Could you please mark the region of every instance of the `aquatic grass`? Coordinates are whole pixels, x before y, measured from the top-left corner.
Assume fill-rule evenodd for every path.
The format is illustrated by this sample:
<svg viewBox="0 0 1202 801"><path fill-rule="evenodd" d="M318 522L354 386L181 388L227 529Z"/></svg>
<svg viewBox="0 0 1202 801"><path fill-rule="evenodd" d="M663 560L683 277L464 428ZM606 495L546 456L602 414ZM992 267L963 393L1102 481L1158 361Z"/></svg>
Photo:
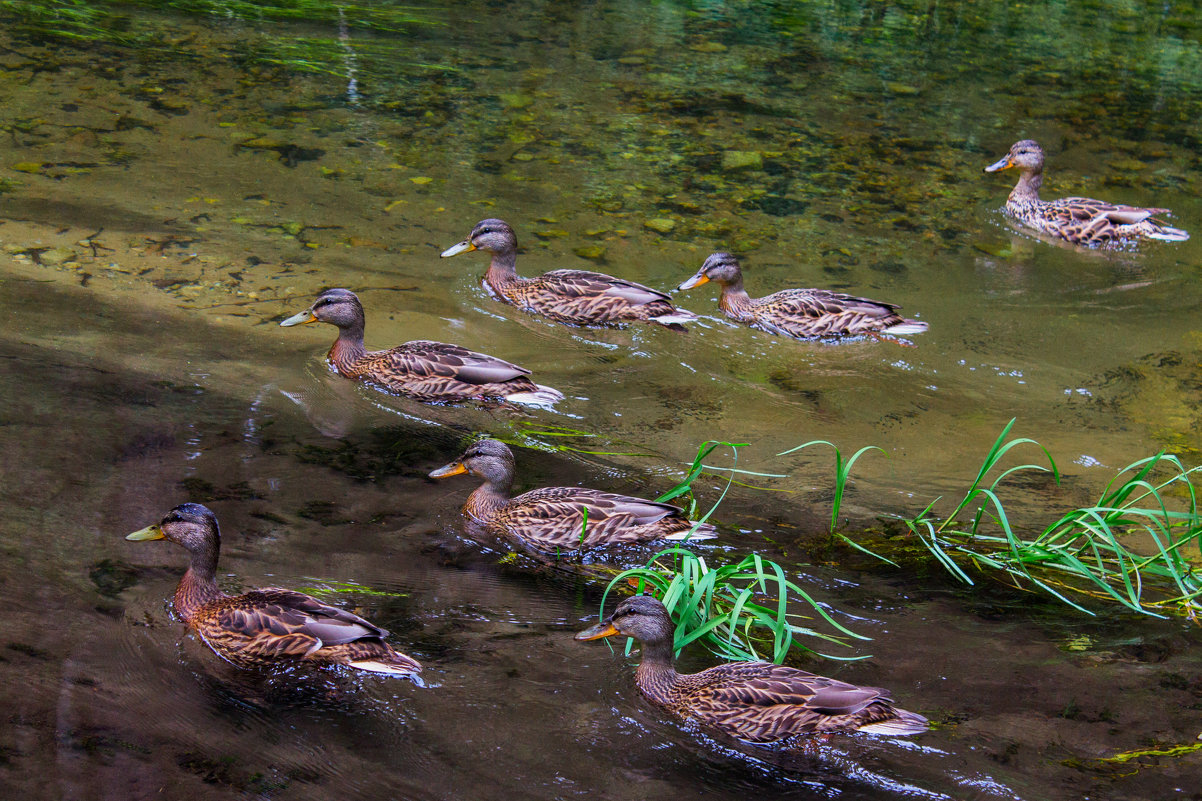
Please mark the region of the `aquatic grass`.
<svg viewBox="0 0 1202 801"><path fill-rule="evenodd" d="M633 585L639 593L649 589L664 603L676 625L674 647L677 652L695 640L725 660L754 660L766 658L780 664L792 648L817 653L796 638L813 637L846 646L845 638L868 639L842 626L809 594L788 577L780 564L754 553L728 563L711 566L700 556L677 544L654 555L646 565L622 571L611 579L602 598L600 613L604 617L605 602L611 592L624 585ZM682 481L655 500L667 503L688 497L687 516L696 518L697 504L692 489L693 483L709 471L726 472L726 486L709 510L697 518L693 528L707 521L726 496L739 473L762 474L706 465L706 461L718 448L728 447L737 466L739 449L747 444L712 440L701 444ZM802 623L803 616L790 610L800 602L839 633L827 634Z"/></svg>
<svg viewBox="0 0 1202 801"><path fill-rule="evenodd" d="M1136 773L1147 767L1162 765L1165 758L1178 758L1190 755L1202 750L1202 743L1186 743L1182 744L1168 744L1160 746L1117 753L1113 756L1088 759L1073 758L1062 760L1060 764L1073 768L1098 772L1111 772L1122 771L1129 775Z"/></svg>
<svg viewBox="0 0 1202 801"><path fill-rule="evenodd" d="M711 508L698 522L705 522L725 497L732 486L738 486L767 491L782 491L760 486L755 486L743 481L737 480L736 476L752 476L764 478L784 478L782 474L776 474L750 471L737 468L739 448L747 447L748 443L733 443L725 441L710 440L701 444L683 479L674 487L657 498L657 502L666 503L675 501L679 497L688 496L687 514L692 518L696 512L696 503L692 493L692 484L702 476L726 480L726 485L718 499ZM720 447L727 447L731 449L734 464L729 467L720 467L706 464L704 460Z"/></svg>
<svg viewBox="0 0 1202 801"><path fill-rule="evenodd" d="M455 65L417 61L407 58L410 49L398 50L397 37L446 23L417 7L386 3L344 4L326 0L276 0L272 2L245 0L0 0L0 17L14 32L38 40L58 40L84 45L127 47L137 50L142 58L187 60L199 57L195 50L179 47L172 18L139 12L143 10L213 20L223 25L242 23L244 27L257 26L253 31L243 30L235 45L224 52L220 48L204 50L204 58L224 57L237 63L347 79L347 58L356 59L352 71L358 82L387 87L406 85L433 72L458 72ZM303 23L333 29L331 36L311 36L287 27L287 23ZM367 31L370 35L356 38L355 33Z"/></svg>
<svg viewBox="0 0 1202 801"><path fill-rule="evenodd" d="M1202 557L1202 514L1193 477L1202 467L1186 468L1178 458L1163 451L1122 468L1108 481L1096 503L1068 511L1035 535L1021 533L1012 522L1000 494L1005 481L1019 472L1047 472L1057 484L1061 475L1049 451L1030 437L1007 438L1015 423L1012 418L991 446L967 491L945 516L935 514L940 498L933 499L916 517L900 519L942 567L964 584L975 585L970 571L993 574L1022 589L1033 587L1082 612L1095 614L1083 604L1088 599L1113 603L1131 611L1159 617L1174 613L1194 619L1202 610L1202 572L1189 556ZM1039 447L1048 465L1028 462L1003 468L1004 458L1021 445ZM836 509L855 459L863 450L846 463L836 460ZM894 561L842 536L851 546L896 566Z"/></svg>
<svg viewBox="0 0 1202 801"><path fill-rule="evenodd" d="M833 449L835 454L835 484L830 519L830 534L851 547L895 566L896 563L865 548L846 536L836 531L838 517L852 468L862 456L874 450L879 452L888 458L888 453L878 446L863 446L844 462L841 450L831 442L824 440L813 440L777 454L778 457L794 453L816 445L826 445Z"/></svg>
<svg viewBox="0 0 1202 801"><path fill-rule="evenodd" d="M600 603L603 618L607 596L621 586L633 586L639 593L649 590L664 603L675 623L674 648L677 652L695 641L725 660L769 660L780 664L792 648L818 654L796 638L802 636L847 646L845 638L868 640L837 622L820 603L787 576L780 564L753 553L734 562L711 567L703 557L676 545L658 553L644 566L624 570L611 580ZM806 618L790 610L798 602L803 603L839 634L825 633L801 622ZM827 658L848 659L824 654Z"/></svg>
<svg viewBox="0 0 1202 801"><path fill-rule="evenodd" d="M300 588L299 591L316 597L345 594L360 596L388 597L401 598L408 597L408 593L394 592L378 590L355 582L346 581L324 580L317 579L321 584Z"/></svg>
<svg viewBox="0 0 1202 801"><path fill-rule="evenodd" d="M332 0L0 0L0 12L18 18L32 29L47 35L57 35L71 38L123 40L120 31L128 28L137 20L128 14L131 9L143 8L158 12L169 11L180 15L215 18L224 21L269 21L332 24L380 33L406 32L414 26L446 25L419 7L388 3L370 4L341 3Z"/></svg>

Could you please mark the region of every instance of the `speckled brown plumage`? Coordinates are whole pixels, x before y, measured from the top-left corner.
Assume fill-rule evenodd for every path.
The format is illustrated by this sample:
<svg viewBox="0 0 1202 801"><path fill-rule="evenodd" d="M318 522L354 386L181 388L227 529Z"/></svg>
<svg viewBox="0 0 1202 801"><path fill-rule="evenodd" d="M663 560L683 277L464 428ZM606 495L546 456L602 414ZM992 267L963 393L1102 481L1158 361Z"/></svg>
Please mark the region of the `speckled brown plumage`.
<svg viewBox="0 0 1202 801"><path fill-rule="evenodd" d="M543 551L586 549L600 546L668 539L706 540L717 536L712 525L700 524L690 533L693 525L679 508L670 505L592 489L576 487L552 487L536 489L514 498L510 497L515 471L513 455L507 445L495 440L482 440L473 444L454 462L429 474L435 479L467 472L485 480L471 495L463 507L463 513L500 535L511 537L527 545Z"/></svg>
<svg viewBox="0 0 1202 801"><path fill-rule="evenodd" d="M367 352L364 343L365 316L361 303L355 294L345 289L330 289L322 293L310 308L282 322L282 326L326 322L339 328L339 336L328 353L328 358L340 375L367 381L386 390L428 402L462 401L470 399L493 400L502 399L520 403L549 404L562 399L562 394L551 388L538 385L528 378L529 370L492 356L471 351L458 345L422 340L411 341L385 351Z"/></svg>
<svg viewBox="0 0 1202 801"><path fill-rule="evenodd" d="M1021 140L1013 145L1005 157L984 168L984 172L996 172L1015 167L1020 170L1020 176L1005 205L1006 212L1019 223L1074 244L1093 246L1107 246L1130 240L1153 239L1168 241L1181 241L1189 239L1189 233L1170 227L1155 216L1172 213L1167 209L1118 205L1090 198L1070 197L1046 202L1039 198L1045 154L1035 140Z"/></svg>
<svg viewBox="0 0 1202 801"><path fill-rule="evenodd" d="M926 731L928 724L924 717L895 707L889 693L881 688L858 686L789 667L762 662L733 662L712 667L695 674L680 674L675 671L673 653L673 623L661 601L646 595L623 600L609 619L576 635L578 641L620 635L635 637L641 644L642 654L635 681L645 698L687 720L691 720L751 743L788 743L791 738L823 732L862 731L890 735L906 735Z"/></svg>
<svg viewBox="0 0 1202 801"><path fill-rule="evenodd" d="M898 306L820 289L787 289L753 300L744 289L741 268L736 258L729 253L719 252L709 256L695 275L680 285L680 289L688 289L713 281L721 286L720 308L729 317L752 327L775 334L800 338L830 337L881 333L892 334L914 334L927 330L927 323L904 318L897 313Z"/></svg>
<svg viewBox="0 0 1202 801"><path fill-rule="evenodd" d="M511 227L501 219L486 219L475 225L468 239L442 252L443 258L475 250L490 252L491 260L483 284L494 296L526 311L542 315L560 323L581 326L615 326L630 322L649 322L683 331L682 323L696 318L692 313L675 308L666 294L634 282L591 271L571 270L555 270L534 278L520 278L516 272L517 239Z"/></svg>
<svg viewBox="0 0 1202 801"><path fill-rule="evenodd" d="M422 670L420 663L394 650L384 639L389 632L360 617L299 592L277 588L263 588L232 597L220 591L215 580L220 548L220 533L214 514L205 506L189 503L175 507L159 523L128 535L131 540L167 539L184 547L191 555L191 562L174 595L175 612L219 655L238 666L251 667L306 662L319 665L340 664L372 672L412 676Z"/></svg>

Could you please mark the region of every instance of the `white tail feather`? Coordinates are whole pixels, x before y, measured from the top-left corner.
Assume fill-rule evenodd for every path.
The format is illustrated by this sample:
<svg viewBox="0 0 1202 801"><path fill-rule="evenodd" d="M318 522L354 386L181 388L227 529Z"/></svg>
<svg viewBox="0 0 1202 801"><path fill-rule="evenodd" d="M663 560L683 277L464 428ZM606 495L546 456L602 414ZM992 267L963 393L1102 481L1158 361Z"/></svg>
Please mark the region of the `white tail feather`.
<svg viewBox="0 0 1202 801"><path fill-rule="evenodd" d="M506 396L506 400L516 403L539 406L550 406L563 399L564 395L555 389L545 386L536 384L536 390L531 392L520 392L512 394Z"/></svg>
<svg viewBox="0 0 1202 801"><path fill-rule="evenodd" d="M895 709L898 718L859 726L857 731L890 736L900 736L920 733L926 731L929 727L927 719L917 714L901 709Z"/></svg>
<svg viewBox="0 0 1202 801"><path fill-rule="evenodd" d="M663 538L667 540L679 541L683 540L696 541L701 541L715 539L718 535L714 526L707 523L697 524L696 530L674 533Z"/></svg>
<svg viewBox="0 0 1202 801"><path fill-rule="evenodd" d="M373 660L361 660L348 663L350 667L369 672L412 677L421 671L421 665L414 666L386 663Z"/></svg>
<svg viewBox="0 0 1202 801"><path fill-rule="evenodd" d="M905 319L902 323L883 329L883 333L892 334L914 334L926 332L929 327L928 323L916 320Z"/></svg>
<svg viewBox="0 0 1202 801"><path fill-rule="evenodd" d="M1189 233L1183 230L1160 225L1156 230L1146 235L1150 238L1165 241L1185 241L1189 239Z"/></svg>
<svg viewBox="0 0 1202 801"><path fill-rule="evenodd" d="M698 318L694 313L681 309L677 309L674 313L661 315L649 319L652 321L663 325L676 324L681 324L694 321Z"/></svg>

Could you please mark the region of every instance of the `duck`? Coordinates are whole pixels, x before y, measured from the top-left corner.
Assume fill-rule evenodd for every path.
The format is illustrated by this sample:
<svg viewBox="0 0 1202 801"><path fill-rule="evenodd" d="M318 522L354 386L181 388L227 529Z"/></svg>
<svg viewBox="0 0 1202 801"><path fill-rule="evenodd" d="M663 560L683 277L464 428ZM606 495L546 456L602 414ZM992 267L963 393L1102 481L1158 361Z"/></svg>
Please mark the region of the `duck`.
<svg viewBox="0 0 1202 801"><path fill-rule="evenodd" d="M697 273L680 285L678 290L686 290L714 281L721 286L720 308L729 318L770 333L802 339L809 338L883 334L900 335L921 333L929 329L926 322L903 318L897 312L899 306L821 289L786 289L758 299L750 298L744 287L740 263L731 253L717 252L708 256Z"/></svg>
<svg viewBox="0 0 1202 801"><path fill-rule="evenodd" d="M1090 198L1074 197L1045 201L1039 198L1045 154L1037 141L1027 139L1014 143L1007 154L997 161L983 168L984 172L991 173L1017 168L1021 174L1005 205L1006 213L1026 227L1057 237L1075 245L1098 246L1117 244L1130 240L1150 239L1166 241L1185 241L1190 237L1186 231L1168 226L1156 216L1172 213L1167 209L1118 205Z"/></svg>
<svg viewBox="0 0 1202 801"><path fill-rule="evenodd" d="M496 533L541 551L584 550L604 546L647 542L660 539L699 541L717 537L714 525L690 521L681 509L668 504L583 487L544 487L510 498L515 472L515 460L508 446L496 439L482 439L470 445L457 460L430 473L431 478L440 479L466 473L483 479L484 483L471 493L462 510L464 515Z"/></svg>
<svg viewBox="0 0 1202 801"><path fill-rule="evenodd" d="M564 398L562 393L552 388L536 384L529 378L530 370L492 356L472 351L458 345L424 340L409 341L385 351L367 351L364 344L365 312L359 299L350 289L326 289L309 308L282 321L279 325L286 327L322 322L336 326L340 333L326 356L336 371L347 378L363 380L394 393L433 403L479 400L499 400L546 407Z"/></svg>
<svg viewBox="0 0 1202 801"><path fill-rule="evenodd" d="M263 588L232 596L220 591L216 578L221 540L217 518L208 507L195 503L185 503L172 508L159 522L127 535L127 541L169 540L189 551L191 561L174 594L174 611L217 655L240 667L261 667L306 664L321 666L342 665L358 670L395 676L413 677L422 671L422 664L386 643L387 631L354 614L299 592L280 588Z"/></svg>
<svg viewBox="0 0 1202 801"><path fill-rule="evenodd" d="M674 667L673 642L674 625L664 604L652 596L642 595L624 599L609 618L575 635L575 640L586 641L621 635L639 640L642 658L634 676L641 694L653 703L684 720L698 723L751 744L801 745L808 735L855 731L890 736L906 736L926 731L930 725L925 717L896 707L887 689L859 686L790 667L761 661L729 662L691 674L679 674Z"/></svg>
<svg viewBox="0 0 1202 801"><path fill-rule="evenodd" d="M597 272L578 270L555 270L534 278L520 278L516 271L517 238L512 228L501 219L485 219L476 224L467 239L444 250L440 257L447 258L466 252L483 251L491 253L491 260L483 280L486 290L496 298L531 313L542 315L556 322L574 326L595 326L616 327L631 322L646 322L681 331L685 330L683 323L696 319L696 314L675 307L667 294L636 283Z"/></svg>

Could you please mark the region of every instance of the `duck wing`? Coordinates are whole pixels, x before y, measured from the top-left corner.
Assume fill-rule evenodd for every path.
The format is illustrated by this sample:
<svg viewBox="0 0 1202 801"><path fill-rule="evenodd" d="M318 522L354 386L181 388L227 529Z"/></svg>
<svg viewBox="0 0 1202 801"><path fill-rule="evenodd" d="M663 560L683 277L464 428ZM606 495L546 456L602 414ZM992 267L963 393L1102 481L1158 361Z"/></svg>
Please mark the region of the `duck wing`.
<svg viewBox="0 0 1202 801"><path fill-rule="evenodd" d="M550 487L531 491L515 498L506 505L496 518L497 524L534 545L543 549L564 548L576 549L592 547L600 544L642 541L665 536L678 528L688 528L689 524L678 507L665 504L587 488L567 487ZM680 521L678 525L667 525L667 520ZM664 522L663 532L655 527Z"/></svg>
<svg viewBox="0 0 1202 801"><path fill-rule="evenodd" d="M733 663L704 671L695 677L704 679L695 690L695 714L751 742L765 742L778 740L794 735L845 727L873 703L892 704L888 692L880 688L858 686L784 666L758 662L754 663Z"/></svg>
<svg viewBox="0 0 1202 801"><path fill-rule="evenodd" d="M753 312L757 322L775 333L783 333L793 336L808 337L879 330L894 322L900 322L897 306L841 293L817 289L794 289L778 292L753 302Z"/></svg>
<svg viewBox="0 0 1202 801"><path fill-rule="evenodd" d="M285 589L268 588L251 592L231 599L223 605L217 617L218 632L205 632L211 636L242 639L246 643L238 649L246 655L303 657L324 646L339 645L363 639L382 639L388 635L387 631L348 611L331 606L305 594Z"/></svg>
<svg viewBox="0 0 1202 801"><path fill-rule="evenodd" d="M454 344L418 340L405 343L390 350L374 354L371 358L389 372L415 378L439 377L456 379L465 383L476 384L504 383L530 374L530 370L492 356L472 351Z"/></svg>
<svg viewBox="0 0 1202 801"><path fill-rule="evenodd" d="M603 295L622 299L633 305L642 305L658 301L666 301L671 300L667 294L634 282L595 272L575 270L557 270L543 274L539 279L549 291L571 298L582 298Z"/></svg>

